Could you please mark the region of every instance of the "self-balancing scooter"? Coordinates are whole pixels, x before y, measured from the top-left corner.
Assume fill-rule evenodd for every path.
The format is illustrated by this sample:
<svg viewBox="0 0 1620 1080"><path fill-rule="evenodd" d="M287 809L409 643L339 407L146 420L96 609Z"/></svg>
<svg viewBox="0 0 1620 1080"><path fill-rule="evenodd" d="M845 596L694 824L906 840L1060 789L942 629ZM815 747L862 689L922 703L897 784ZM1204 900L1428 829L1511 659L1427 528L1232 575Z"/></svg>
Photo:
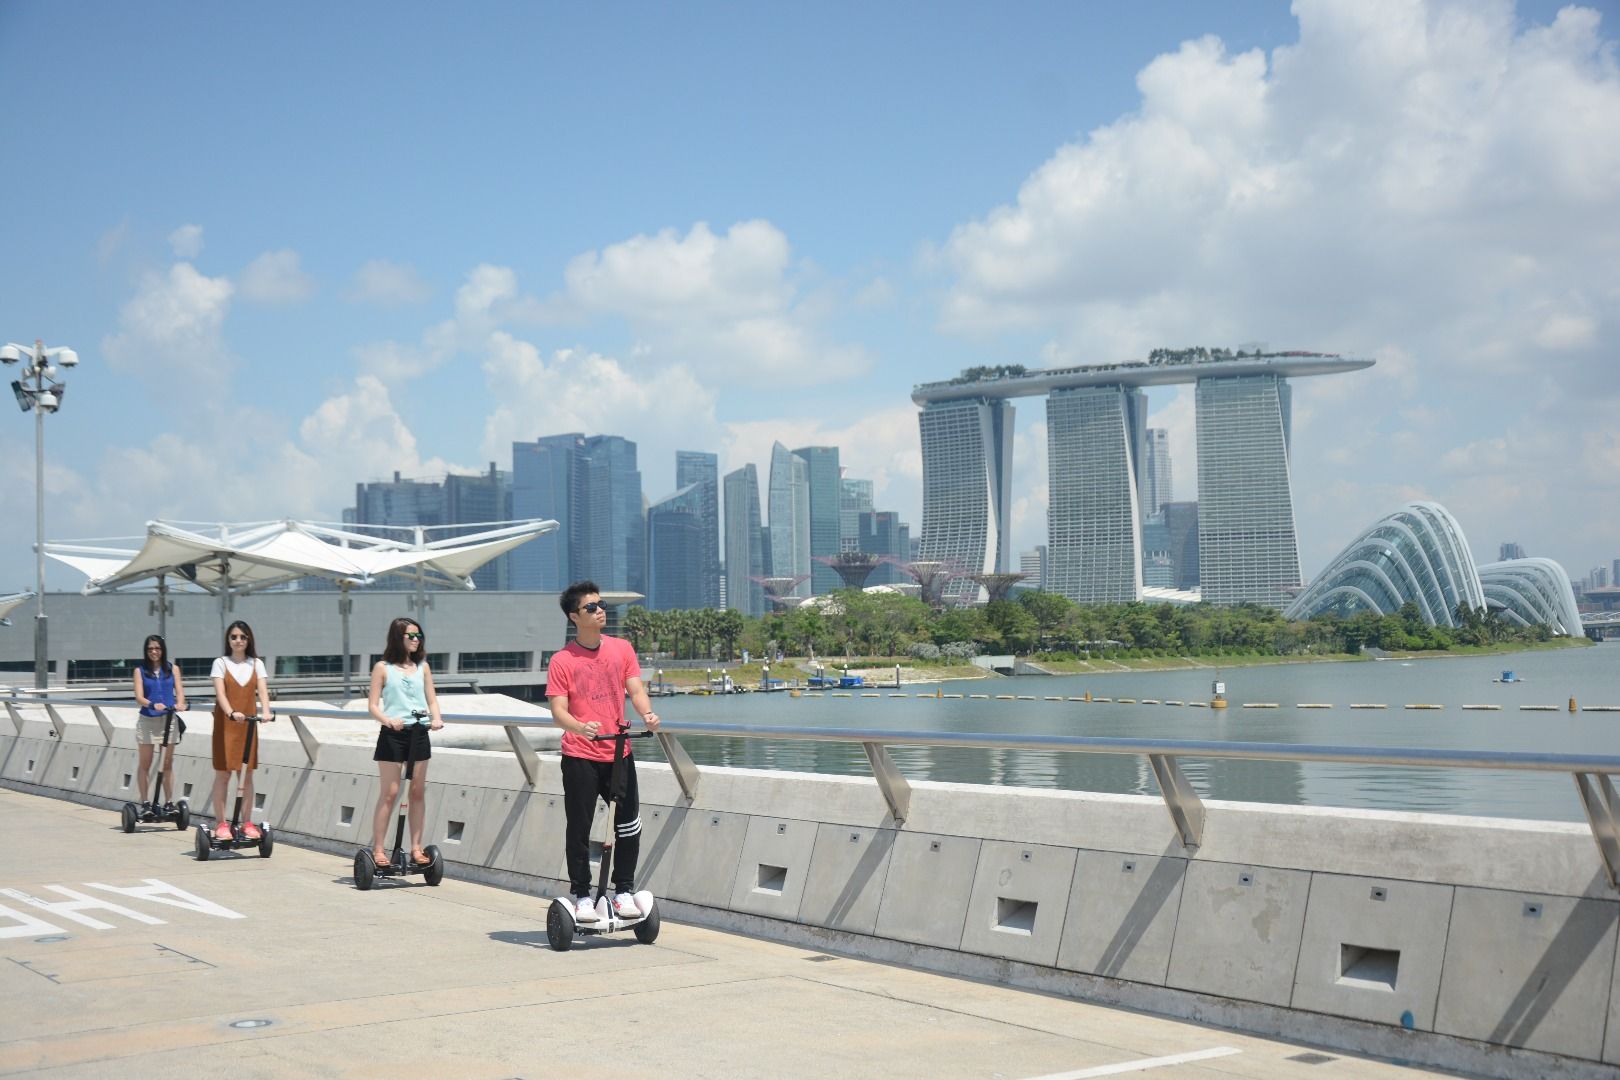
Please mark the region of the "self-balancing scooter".
<svg viewBox="0 0 1620 1080"><path fill-rule="evenodd" d="M371 847L364 847L357 851L354 860L354 882L357 889L367 891L372 887L375 878L402 877L420 872L428 886L438 886L443 878L444 864L442 854L435 844L423 849L430 861L426 864L418 864L410 857L403 844L409 800L409 785L413 775L415 760L414 754L406 760L403 781L406 789L400 806L392 857L388 863L377 864ZM423 711L413 710L412 716L419 721L429 714Z"/></svg>
<svg viewBox="0 0 1620 1080"><path fill-rule="evenodd" d="M256 847L261 858L270 858L274 845L274 836L268 822L257 823L261 834L257 839L245 837L241 827L242 796L240 780L229 827L231 835L228 839L219 837L207 826L199 824L195 832L195 856L198 861L206 861L213 850L234 850L242 848ZM257 714L244 717L248 725L242 760L244 774L252 755L256 730L261 718Z"/></svg>
<svg viewBox="0 0 1620 1080"><path fill-rule="evenodd" d="M179 714L170 707L165 713L163 741L154 752L154 766L152 782L148 789L152 797L151 802L139 806L133 802L126 802L121 809L122 828L125 833L132 833L138 823L174 822L177 831L187 830L190 820L189 802L183 798L176 802L164 803L162 783L164 756L170 745L172 728Z"/></svg>
<svg viewBox="0 0 1620 1080"><path fill-rule="evenodd" d="M555 951L568 951L572 946L575 936L600 935L632 928L638 942L651 945L659 935L661 920L655 899L650 891L642 890L632 894L638 914L634 917L622 917L617 914L612 903L609 882L613 854L618 793L622 790L625 751L627 739L652 737L650 731L629 732L625 730L613 735L593 735L591 741L614 740L613 775L606 798L608 832L600 853L600 872L594 905L598 920L593 923L576 922L574 899L570 896L559 896L552 900L547 914L546 929L548 942Z"/></svg>

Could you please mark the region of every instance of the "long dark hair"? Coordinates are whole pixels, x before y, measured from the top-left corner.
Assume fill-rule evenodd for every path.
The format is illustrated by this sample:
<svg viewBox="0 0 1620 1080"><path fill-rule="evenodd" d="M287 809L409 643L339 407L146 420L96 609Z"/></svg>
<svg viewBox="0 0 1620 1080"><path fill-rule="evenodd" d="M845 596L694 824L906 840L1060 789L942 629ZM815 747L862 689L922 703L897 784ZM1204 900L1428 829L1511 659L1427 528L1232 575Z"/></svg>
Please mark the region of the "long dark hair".
<svg viewBox="0 0 1620 1080"><path fill-rule="evenodd" d="M389 624L383 661L388 664L396 666L403 663L408 659L419 664L425 662L426 653L425 642L425 631L419 620L406 617L397 617ZM416 640L413 647L408 647L405 637L407 629L414 625L423 636Z"/></svg>
<svg viewBox="0 0 1620 1080"><path fill-rule="evenodd" d="M169 661L166 644L163 637L154 633L146 637L142 647L140 667L149 674L158 675L167 673L169 669ZM149 657L148 649L155 641L160 647L161 651L159 660L155 668Z"/></svg>
<svg viewBox="0 0 1620 1080"><path fill-rule="evenodd" d="M248 659L258 659L253 631L245 621L238 620L232 622L227 628L223 648L223 656L230 657L233 653L230 644L229 637L231 632L239 629L245 633L247 640L245 655Z"/></svg>

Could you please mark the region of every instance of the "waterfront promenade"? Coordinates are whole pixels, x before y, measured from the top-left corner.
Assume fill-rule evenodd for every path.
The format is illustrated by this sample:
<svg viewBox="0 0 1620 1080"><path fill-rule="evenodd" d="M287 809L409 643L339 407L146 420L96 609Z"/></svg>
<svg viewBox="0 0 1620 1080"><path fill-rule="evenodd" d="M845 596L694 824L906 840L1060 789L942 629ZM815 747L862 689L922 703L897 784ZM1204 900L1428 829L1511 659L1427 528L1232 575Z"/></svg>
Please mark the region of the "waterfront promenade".
<svg viewBox="0 0 1620 1080"><path fill-rule="evenodd" d="M438 889L418 884L359 893L349 884L349 859L279 844L268 861L251 854L194 862L188 834L156 828L125 836L111 810L0 789L0 951L0 1076L94 1077L442 1075L460 1077L883 1077L1070 1078L1117 1075L1173 1078L1412 1077L1431 1073L1307 1044L1258 1038L1209 1026L684 925L668 918L656 945L639 946L631 935L594 939L560 955L546 947L542 898L448 878Z"/></svg>

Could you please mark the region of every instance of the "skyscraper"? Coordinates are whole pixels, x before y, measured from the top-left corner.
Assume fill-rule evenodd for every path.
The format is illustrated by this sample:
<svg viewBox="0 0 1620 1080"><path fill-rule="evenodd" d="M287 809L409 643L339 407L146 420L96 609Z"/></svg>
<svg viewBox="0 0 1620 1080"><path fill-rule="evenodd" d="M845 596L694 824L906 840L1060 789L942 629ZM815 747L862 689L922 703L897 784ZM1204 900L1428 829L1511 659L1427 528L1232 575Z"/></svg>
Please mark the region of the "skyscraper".
<svg viewBox="0 0 1620 1080"><path fill-rule="evenodd" d="M422 526L440 526L448 523L443 485L436 480L402 479L399 472L395 470L392 480L356 484L355 524L399 527Z"/></svg>
<svg viewBox="0 0 1620 1080"><path fill-rule="evenodd" d="M860 511L858 518L858 542L856 550L903 562L911 561L909 527L900 521L898 511ZM866 586L909 583L912 579L894 564L886 563L877 567L866 580Z"/></svg>
<svg viewBox="0 0 1620 1080"><path fill-rule="evenodd" d="M839 551L859 551L860 513L873 511L873 484L871 480L845 478L840 481L840 508Z"/></svg>
<svg viewBox="0 0 1620 1080"><path fill-rule="evenodd" d="M702 607L719 609L720 603L720 497L717 454L693 451L676 451L676 484L679 489L693 483L699 485L699 522L703 543L699 557L701 565Z"/></svg>
<svg viewBox="0 0 1620 1080"><path fill-rule="evenodd" d="M923 514L920 558L949 562L960 574L1006 572L1010 557L1011 483L1014 407L1004 398L967 397L925 402L918 416L923 463ZM945 595L963 599L975 597L980 587L964 577L955 579Z"/></svg>
<svg viewBox="0 0 1620 1080"><path fill-rule="evenodd" d="M1046 545L1038 545L1034 548L1020 553L1019 569L1024 576L1023 586L1034 589L1046 590L1046 574L1045 570L1048 549Z"/></svg>
<svg viewBox="0 0 1620 1080"><path fill-rule="evenodd" d="M606 591L627 591L645 594L645 523L641 477L637 464L637 447L633 441L612 434L584 438L577 454L571 529L571 580L590 579Z"/></svg>
<svg viewBox="0 0 1620 1080"><path fill-rule="evenodd" d="M816 559L836 555L840 549L841 473L838 448L821 446L796 449L792 452L806 462L809 491L811 590L812 595L824 595L842 586L836 571Z"/></svg>
<svg viewBox="0 0 1620 1080"><path fill-rule="evenodd" d="M1161 509L1168 538L1173 588L1189 591L1200 584L1199 551L1198 503L1194 501L1165 503Z"/></svg>
<svg viewBox="0 0 1620 1080"><path fill-rule="evenodd" d="M778 442L773 444L768 491L771 575L809 577L811 573L811 535L809 466L803 459ZM791 595L806 597L811 595L810 582L806 580L798 585Z"/></svg>
<svg viewBox="0 0 1620 1080"><path fill-rule="evenodd" d="M1285 379L1273 374L1199 379L1196 384L1199 502L1199 554L1202 599L1213 604L1253 603L1280 609L1287 606L1302 583L1292 503L1289 454L1291 438L1290 389Z"/></svg>
<svg viewBox="0 0 1620 1080"><path fill-rule="evenodd" d="M1520 544L1514 542L1507 542L1499 545L1499 561L1504 561L1527 558L1525 550Z"/></svg>
<svg viewBox="0 0 1620 1080"><path fill-rule="evenodd" d="M749 616L758 616L766 612L763 590L753 579L767 574L756 467L750 463L726 475L724 480L725 548L726 593L728 605Z"/></svg>
<svg viewBox="0 0 1620 1080"><path fill-rule="evenodd" d="M651 610L689 610L706 607L704 574L704 495L702 483L691 483L650 506L647 515L647 607Z"/></svg>
<svg viewBox="0 0 1620 1080"><path fill-rule="evenodd" d="M475 475L450 475L445 478L444 487L447 523L454 525L467 525L467 528L447 530L442 536L466 535L479 531L478 525L513 519L513 491L511 474L497 469L496 464L491 462L487 473ZM511 588L510 565L513 553L508 553L488 562L473 574L474 585L480 589L504 591Z"/></svg>
<svg viewBox="0 0 1620 1080"><path fill-rule="evenodd" d="M1142 587L1142 553L1137 480L1137 450L1144 442L1145 396L1141 390L1117 385L1055 389L1047 398L1047 432L1050 486L1048 521L1050 563L1048 589L1081 603L1114 603L1138 600Z"/></svg>
<svg viewBox="0 0 1620 1080"><path fill-rule="evenodd" d="M1144 517L1158 514L1163 504L1173 500L1172 472L1167 429L1147 428L1145 437L1146 459L1143 471L1144 485L1141 494L1142 510Z"/></svg>
<svg viewBox="0 0 1620 1080"><path fill-rule="evenodd" d="M512 551L509 577L514 590L559 592L575 580L572 563L575 489L578 478L578 460L586 440L581 432L540 437L533 442L513 442L512 515L520 519L555 519L560 527Z"/></svg>

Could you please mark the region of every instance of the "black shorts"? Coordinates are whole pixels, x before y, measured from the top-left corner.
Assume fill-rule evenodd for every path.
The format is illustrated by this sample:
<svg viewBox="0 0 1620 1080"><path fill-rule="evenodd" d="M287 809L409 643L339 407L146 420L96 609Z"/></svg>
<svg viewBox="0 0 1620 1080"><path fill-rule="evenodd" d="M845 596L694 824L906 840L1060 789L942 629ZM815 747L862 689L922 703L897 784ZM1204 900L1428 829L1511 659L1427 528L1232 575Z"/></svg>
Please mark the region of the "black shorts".
<svg viewBox="0 0 1620 1080"><path fill-rule="evenodd" d="M409 760L425 761L432 757L428 724L408 724L399 732L387 726L381 726L373 761L404 763Z"/></svg>

